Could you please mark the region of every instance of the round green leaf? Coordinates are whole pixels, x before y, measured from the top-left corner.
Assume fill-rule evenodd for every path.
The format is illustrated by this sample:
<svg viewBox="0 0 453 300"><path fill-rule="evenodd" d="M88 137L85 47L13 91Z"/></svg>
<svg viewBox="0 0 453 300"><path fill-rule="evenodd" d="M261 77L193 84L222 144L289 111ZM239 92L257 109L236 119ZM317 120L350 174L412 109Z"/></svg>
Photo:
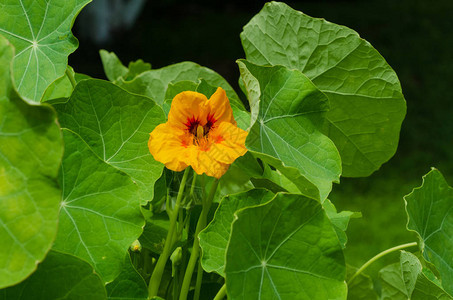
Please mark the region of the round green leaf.
<svg viewBox="0 0 453 300"><path fill-rule="evenodd" d="M109 82L95 79L81 81L76 87L69 100L65 103L54 105L58 113L61 126L77 133L104 162L125 172L136 182L139 188L141 203L145 204L153 198L154 184L161 174L163 169L163 164L155 161L149 151L148 146L149 133L159 124L165 122L165 116L161 108L148 98L131 94Z"/></svg>
<svg viewBox="0 0 453 300"><path fill-rule="evenodd" d="M368 176L394 155L398 143L400 127L406 111L406 106L396 74L377 51L366 41L360 38L356 32L346 27L337 25L321 19L313 18L291 8L284 3L270 2L245 26L241 36L242 43L248 60L261 65L282 65L302 71L329 98L330 109L327 115L327 122L323 130L335 143L341 155L344 176Z"/></svg>
<svg viewBox="0 0 453 300"><path fill-rule="evenodd" d="M346 299L347 289L344 281L346 271L342 249L335 232L320 203L314 200L301 195L289 194L278 194L273 200L263 205L247 208L236 212L236 219L233 224L227 251L225 268L227 291L229 299L305 299L309 300L324 299Z"/></svg>
<svg viewBox="0 0 453 300"><path fill-rule="evenodd" d="M71 28L77 15L90 0L68 0L64 1L52 0L7 0L0 3L0 9L2 16L0 20L0 33L6 36L15 47L17 51L13 67L16 86L20 94L31 102L39 102L47 87L58 78L63 76L67 66L68 57L78 46L78 42L71 32Z"/></svg>
<svg viewBox="0 0 453 300"><path fill-rule="evenodd" d="M57 184L57 176L63 152L62 137L56 121L56 113L48 106L30 106L21 99L13 87L10 70L12 59L14 55L13 47L0 35L0 246L0 288L16 284L25 278L36 269L36 265L45 257L56 235L61 192Z"/></svg>
<svg viewBox="0 0 453 300"><path fill-rule="evenodd" d="M104 284L89 264L84 261L70 255L61 253L54 251L50 251L46 258L38 267L37 271L29 278L18 285L0 291L0 298L4 299L25 300L48 300L73 299L98 300L107 299Z"/></svg>
<svg viewBox="0 0 453 300"><path fill-rule="evenodd" d="M288 178L292 179L302 192L313 184L320 190L316 195L306 194L324 200L331 191L332 181L338 182L341 171L341 165L340 156L333 142L327 137L317 130L316 125L323 122L325 113L328 109L328 101L324 94L317 89L306 76L297 70L291 70L283 66L265 67L259 66L240 59L238 63L250 103L252 124L246 143L247 148L256 156L278 169ZM299 171L299 176L291 175L287 167L291 167Z"/></svg>
<svg viewBox="0 0 453 300"><path fill-rule="evenodd" d="M63 190L63 201L61 205L58 234L53 248L57 250L77 256L89 262L105 282L110 282L118 275L128 248L141 234L144 222L140 209L137 187L128 175L100 160L77 134L67 129L63 129L65 151L60 176L60 184Z"/></svg>
<svg viewBox="0 0 453 300"><path fill-rule="evenodd" d="M422 186L413 190L410 194L404 197L408 219L407 229L417 232L421 240L419 244L424 258L435 266L438 270L441 277L442 285L447 292L453 295L453 194L453 190L447 183L442 175L437 169L434 169L424 176Z"/></svg>
<svg viewBox="0 0 453 300"><path fill-rule="evenodd" d="M225 264L225 256L231 231L231 225L234 220L234 213L238 210L249 206L253 206L264 203L272 199L274 195L272 192L262 189L255 189L249 191L224 197L221 201L217 209L213 221L199 234L200 246L202 249L202 255L201 262L205 271L210 272L216 272L222 276L225 276L224 272Z"/></svg>

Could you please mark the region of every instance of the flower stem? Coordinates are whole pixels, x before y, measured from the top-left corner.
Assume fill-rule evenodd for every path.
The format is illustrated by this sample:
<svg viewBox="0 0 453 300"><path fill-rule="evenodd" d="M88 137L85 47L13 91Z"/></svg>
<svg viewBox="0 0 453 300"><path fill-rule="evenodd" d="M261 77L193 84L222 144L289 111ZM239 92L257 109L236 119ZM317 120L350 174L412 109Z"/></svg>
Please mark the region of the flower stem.
<svg viewBox="0 0 453 300"><path fill-rule="evenodd" d="M69 80L73 88L75 88L76 84L75 78L74 77L71 72L70 73L69 67L67 67L65 73Z"/></svg>
<svg viewBox="0 0 453 300"><path fill-rule="evenodd" d="M348 285L370 265L377 260L382 257L392 252L411 247L416 246L417 246L417 242L414 242L410 243L404 244L390 248L378 254L369 260L359 268L353 276L349 279L347 283Z"/></svg>
<svg viewBox="0 0 453 300"><path fill-rule="evenodd" d="M207 200L203 201L203 205L201 213L197 223L196 230L194 236L194 241L191 254L189 260L184 277L180 295L179 300L186 300L190 287L191 280L194 269L196 265L200 250L199 244L198 233L206 227L208 213L212 203L219 181L217 179L213 184L208 195Z"/></svg>
<svg viewBox="0 0 453 300"><path fill-rule="evenodd" d="M199 258L198 262L197 275L196 280L195 291L194 295L193 300L199 300L201 289L203 274L203 269L201 264L201 260Z"/></svg>
<svg viewBox="0 0 453 300"><path fill-rule="evenodd" d="M224 284L220 289L216 295L213 300L221 300L225 298L226 294L226 284Z"/></svg>
<svg viewBox="0 0 453 300"><path fill-rule="evenodd" d="M170 255L173 244L173 236L175 232L176 223L179 213L179 211L184 192L186 182L190 169L191 168L186 168L180 185L175 205L170 216L170 224L169 228L162 253L159 257L154 270L151 277L148 288L149 292L149 299L157 295L162 277L167 261Z"/></svg>

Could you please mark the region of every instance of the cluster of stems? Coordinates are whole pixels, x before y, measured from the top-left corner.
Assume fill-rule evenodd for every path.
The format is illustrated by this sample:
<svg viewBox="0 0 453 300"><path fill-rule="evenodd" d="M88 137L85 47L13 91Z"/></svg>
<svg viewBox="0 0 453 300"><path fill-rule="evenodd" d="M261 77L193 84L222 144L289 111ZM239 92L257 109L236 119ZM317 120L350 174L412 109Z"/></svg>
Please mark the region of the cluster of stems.
<svg viewBox="0 0 453 300"><path fill-rule="evenodd" d="M180 185L175 204L172 208L167 200L167 211L170 223L163 250L156 263L150 279L148 288L149 294L149 300L157 296L165 268L177 240L178 233L177 232L178 220L181 224L182 220L181 209L185 192L186 182L191 168L186 168L183 176ZM201 287L203 272L199 258L200 256L200 248L198 236L201 230L206 227L208 220L208 214L212 204L212 201L216 192L219 180L215 180L210 189L209 194L203 193L202 202L202 210L197 222L191 254L185 270L183 280L179 290L177 287L174 292L179 293L179 300L186 300L190 289L193 273L198 265L194 299L199 299ZM196 174L194 173L189 195L193 196ZM224 292L225 288L221 287L218 296L222 298L215 298L220 300L225 296ZM173 296L177 299L177 294Z"/></svg>

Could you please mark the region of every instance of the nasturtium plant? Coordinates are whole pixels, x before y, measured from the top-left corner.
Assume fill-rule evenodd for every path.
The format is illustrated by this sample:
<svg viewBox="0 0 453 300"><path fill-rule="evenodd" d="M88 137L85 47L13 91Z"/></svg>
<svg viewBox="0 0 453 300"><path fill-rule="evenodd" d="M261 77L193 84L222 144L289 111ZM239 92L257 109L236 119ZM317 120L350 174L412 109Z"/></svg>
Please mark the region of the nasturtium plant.
<svg viewBox="0 0 453 300"><path fill-rule="evenodd" d="M416 232L418 240L396 246L383 251L360 266L351 265L343 253L348 247L348 223L362 214L337 209L329 193L342 176L357 177L370 175L395 153L406 106L397 75L376 50L351 29L306 15L278 2L269 3L246 25L240 35L246 59L237 58L240 94L219 74L194 62L182 62L158 69L140 59L124 65L114 52L99 50L107 81L76 72L77 66L67 66L68 55L77 49L78 42L71 32L73 21L89 0L7 0L0 4L0 299L217 299L453 299L453 234L452 191L439 171L434 169L424 177L423 185L404 198L408 217L407 229ZM367 268L381 257L402 249L399 259L375 274L368 274Z"/></svg>

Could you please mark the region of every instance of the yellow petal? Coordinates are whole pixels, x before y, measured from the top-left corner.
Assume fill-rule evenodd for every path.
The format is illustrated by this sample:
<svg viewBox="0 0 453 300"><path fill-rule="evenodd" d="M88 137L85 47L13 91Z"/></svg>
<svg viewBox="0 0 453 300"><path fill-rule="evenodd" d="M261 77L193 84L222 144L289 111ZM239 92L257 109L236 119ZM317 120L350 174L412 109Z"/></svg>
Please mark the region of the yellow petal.
<svg viewBox="0 0 453 300"><path fill-rule="evenodd" d="M236 125L230 103L225 91L220 87L218 87L215 93L212 95L207 103L208 108L207 115L208 119L212 118L213 122L214 123L229 122Z"/></svg>
<svg viewBox="0 0 453 300"><path fill-rule="evenodd" d="M187 138L187 134L182 130L172 126L166 123L157 126L150 134L148 145L149 149L155 160L164 164L169 169L175 171L180 171L186 168L193 159L193 146L190 139Z"/></svg>
<svg viewBox="0 0 453 300"><path fill-rule="evenodd" d="M200 175L204 173L209 176L214 177L218 179L228 170L229 164L222 163L216 160L213 156L209 154L205 151L198 151L197 160L196 158L196 163L192 165L192 167L196 173Z"/></svg>
<svg viewBox="0 0 453 300"><path fill-rule="evenodd" d="M233 163L238 157L243 155L248 151L245 147L245 142L248 132L243 130L232 124L227 122L222 122L210 132L209 139L212 143L208 151L206 151L207 155L211 157L220 163L229 164Z"/></svg>
<svg viewBox="0 0 453 300"><path fill-rule="evenodd" d="M207 100L206 96L200 93L190 91L186 91L176 95L173 99L168 117L168 121L171 125L180 129L188 129L188 125L190 121L197 122L202 125L206 125L206 115L207 111L206 106Z"/></svg>

